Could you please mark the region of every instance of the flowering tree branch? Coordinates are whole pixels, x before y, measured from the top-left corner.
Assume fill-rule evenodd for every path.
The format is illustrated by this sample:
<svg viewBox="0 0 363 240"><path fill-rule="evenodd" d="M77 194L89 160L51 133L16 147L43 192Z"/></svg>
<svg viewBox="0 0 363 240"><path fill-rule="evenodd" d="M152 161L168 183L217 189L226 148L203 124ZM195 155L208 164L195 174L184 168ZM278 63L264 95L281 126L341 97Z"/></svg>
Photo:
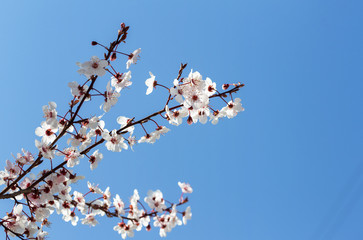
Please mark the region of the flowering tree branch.
<svg viewBox="0 0 363 240"><path fill-rule="evenodd" d="M88 118L79 115L85 103L96 97L103 97L104 101L100 108L107 113L117 102L121 91L131 85L131 71L123 73L116 71L112 63L117 60L118 55L127 56L126 69L136 62L141 50L138 49L129 54L117 50L121 43L125 43L129 28L122 23L116 39L107 47L93 40L92 45L103 47L106 51L102 60L95 56L89 61L76 64L81 68L77 71L88 79L82 84L75 82L68 83L73 97L69 104L69 110L63 115L58 115L55 102L43 107L45 121L35 130L35 134L43 139L34 141L39 153L35 159L30 152L24 150L16 156L15 163L7 160L5 170L0 172L0 185L5 184L5 188L0 193L0 199L10 199L14 201L13 210L0 220L0 224L4 229L7 240L11 237L42 240L48 234L43 228L49 225L48 217L55 212L62 215L63 219L75 226L80 220L82 224L94 226L98 223L96 216L114 217L120 220L114 228L123 238L134 236L134 231L139 231L144 228L149 231L153 219L153 226L159 228L159 234L163 237L176 226L184 224L191 218L191 210L188 206L183 212L177 209L188 202L188 198L184 198L183 194L192 193L192 189L189 184L178 182L182 194L178 201L173 203L165 200L160 190L149 191L144 199L148 209L143 205L136 189L130 199L130 204L128 208L117 193L112 202L109 188L103 191L97 186L88 182L89 192L83 194L76 191L71 192L71 184L83 178L70 170L83 158L87 158L93 171L104 156L97 148L91 155L87 154L103 143L109 151L120 152L132 147L137 143L153 143L170 130L159 123L158 117L172 125L179 126L186 117L188 124L211 121L215 125L222 117L233 118L243 109L239 98L233 99L232 95L245 85L240 83L223 84L224 93L217 91L216 84L209 79L203 80L199 72L190 72L187 78L182 78L183 71L188 64L181 64L177 77L170 88L157 82L155 77L150 71L150 77L145 82L147 88L146 95L151 94L156 87L167 88L168 94L167 100L162 109L138 120L121 116L116 119L121 128L108 131L101 115ZM94 88L96 81L107 73L112 74L105 91ZM214 98L221 99L225 106L219 110L214 110L210 102ZM134 135L135 126L146 132L138 141ZM149 132L144 124L151 121L157 126L155 131ZM38 178L33 177L34 169L39 166L43 167ZM69 137L64 148L59 148L61 138ZM53 166L56 156L64 157L63 161ZM85 217L81 221L75 212ZM169 105L172 100L178 102L173 106ZM91 196L95 196L94 200L85 200ZM230 101L225 100L228 96L232 97Z"/></svg>

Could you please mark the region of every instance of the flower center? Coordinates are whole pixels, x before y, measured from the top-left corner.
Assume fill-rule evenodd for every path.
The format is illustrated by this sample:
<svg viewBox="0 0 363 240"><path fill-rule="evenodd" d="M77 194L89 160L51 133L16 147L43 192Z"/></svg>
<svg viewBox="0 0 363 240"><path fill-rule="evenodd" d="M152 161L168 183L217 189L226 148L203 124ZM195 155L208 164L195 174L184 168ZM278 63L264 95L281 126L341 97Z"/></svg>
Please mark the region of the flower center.
<svg viewBox="0 0 363 240"><path fill-rule="evenodd" d="M45 133L47 136L51 136L53 133L51 129L47 129L45 132Z"/></svg>
<svg viewBox="0 0 363 240"><path fill-rule="evenodd" d="M97 69L99 67L98 63L94 62L92 65L93 68Z"/></svg>

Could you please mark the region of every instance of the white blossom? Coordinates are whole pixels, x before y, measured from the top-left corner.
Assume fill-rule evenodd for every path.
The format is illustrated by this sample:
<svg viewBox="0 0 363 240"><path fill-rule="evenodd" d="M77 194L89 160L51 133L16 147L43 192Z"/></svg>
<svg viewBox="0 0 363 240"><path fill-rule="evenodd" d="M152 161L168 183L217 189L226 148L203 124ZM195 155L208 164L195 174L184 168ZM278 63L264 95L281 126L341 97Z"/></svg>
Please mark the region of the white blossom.
<svg viewBox="0 0 363 240"><path fill-rule="evenodd" d="M138 58L141 51L141 48L138 48L140 49L136 49L131 55L130 53L130 56L127 62L126 63L126 67L128 70L131 64L136 64Z"/></svg>
<svg viewBox="0 0 363 240"><path fill-rule="evenodd" d="M56 112L57 104L54 102L49 102L47 107L45 104L42 108L44 115L45 120L46 118L46 122L48 125L52 125L53 127L57 127L58 124L57 119L57 110Z"/></svg>
<svg viewBox="0 0 363 240"><path fill-rule="evenodd" d="M113 229L113 230L118 232L121 235L122 239L126 239L127 235L128 237L132 237L134 236L134 232L133 232L136 228L136 226L132 224L126 224L123 222L119 222Z"/></svg>
<svg viewBox="0 0 363 240"><path fill-rule="evenodd" d="M97 168L98 164L103 158L103 154L98 152L100 151L97 149L90 157L89 162L91 163L90 166L91 170L95 170L93 169Z"/></svg>
<svg viewBox="0 0 363 240"><path fill-rule="evenodd" d="M103 76L106 72L105 67L108 66L108 62L105 60L100 60L97 56L93 56L91 59L91 61L87 61L83 63L79 63L78 61L77 65L81 68L78 71L78 73L83 74L88 78L93 75Z"/></svg>
<svg viewBox="0 0 363 240"><path fill-rule="evenodd" d="M119 116L117 119L117 123L121 125L120 128L123 128L129 124L133 119L128 118L123 116ZM132 134L135 128L134 126L130 126L123 130L130 132L128 133Z"/></svg>
<svg viewBox="0 0 363 240"><path fill-rule="evenodd" d="M125 206L123 202L117 193L116 196L113 200L114 200L113 202L114 208L115 206L115 211L120 215L125 214L124 207Z"/></svg>
<svg viewBox="0 0 363 240"><path fill-rule="evenodd" d="M185 212L183 212L183 216L182 220L184 225L186 225L188 219L189 220L190 220L192 216L191 209L191 207L189 206L187 207Z"/></svg>
<svg viewBox="0 0 363 240"><path fill-rule="evenodd" d="M41 123L41 127L37 127L35 131L35 134L40 137L42 137L42 142L48 144L52 142L56 139L56 135L54 134L58 131L58 127L53 125L50 125L45 121Z"/></svg>
<svg viewBox="0 0 363 240"><path fill-rule="evenodd" d="M149 78L145 81L145 85L148 87L146 93L146 95L148 95L152 92L155 87L157 83L156 79L155 81L155 76L150 72L149 71L150 77L151 78Z"/></svg>
<svg viewBox="0 0 363 240"><path fill-rule="evenodd" d="M188 115L188 110L184 107L183 107L180 109L172 111L170 111L168 106L165 107L166 115L167 119L168 119L170 124L177 126L178 126L182 123L182 119Z"/></svg>
<svg viewBox="0 0 363 240"><path fill-rule="evenodd" d="M96 185L94 184L89 183L91 182L87 182L88 187L90 191L98 194L103 195L103 193L101 189Z"/></svg>
<svg viewBox="0 0 363 240"><path fill-rule="evenodd" d="M65 149L61 152L57 152L56 155L61 156L65 155L64 156L64 160L67 161L67 167L74 167L74 166L79 164L80 162L79 158L81 158L83 157L75 147L70 147Z"/></svg>
<svg viewBox="0 0 363 240"><path fill-rule="evenodd" d="M183 193L192 193L193 191L192 186L191 188L190 184L186 183L178 182L178 184L181 189Z"/></svg>
<svg viewBox="0 0 363 240"><path fill-rule="evenodd" d="M118 98L120 95L120 93L111 88L110 83L111 82L108 82L107 87L107 89L105 93L105 102L99 107L102 108L106 112L108 112L111 108L113 106L117 103L118 99Z"/></svg>
<svg viewBox="0 0 363 240"><path fill-rule="evenodd" d="M128 71L128 72L121 74L116 74L116 75L111 77L111 85L116 88L114 89L118 92L119 92L123 89L132 85L132 82L130 81L131 77L131 71Z"/></svg>
<svg viewBox="0 0 363 240"><path fill-rule="evenodd" d="M236 116L238 112L244 111L244 109L241 104L241 99L239 98L235 98L235 100L233 101L228 102L228 105L221 109L221 113L222 111L228 118L232 118Z"/></svg>
<svg viewBox="0 0 363 240"><path fill-rule="evenodd" d="M87 214L85 218L81 219L82 220L81 223L87 225L94 226L98 224L98 222L95 218L95 214L91 213L89 214Z"/></svg>
<svg viewBox="0 0 363 240"><path fill-rule="evenodd" d="M102 133L102 137L106 140L106 144L105 144L108 150L115 152L121 152L122 149L128 149L128 145L124 142L124 138L121 135L117 134L116 130L114 130L111 132L111 136L110 134L107 130Z"/></svg>
<svg viewBox="0 0 363 240"><path fill-rule="evenodd" d="M80 85L75 81L71 82L69 82L68 85L71 89L71 94L75 97L79 99L85 95L88 90L89 87L88 86L84 84L85 85ZM90 98L88 95L86 99L84 100L89 102Z"/></svg>
<svg viewBox="0 0 363 240"><path fill-rule="evenodd" d="M163 211L166 207L163 197L162 191L158 190L155 191L149 190L147 194L147 197L144 198L144 201L148 204L150 208L154 209L159 212L163 212Z"/></svg>
<svg viewBox="0 0 363 240"><path fill-rule="evenodd" d="M73 210L72 212L71 212L68 214L63 215L63 220L67 222L71 221L71 224L74 226L76 226L78 222L79 218L74 212Z"/></svg>
<svg viewBox="0 0 363 240"><path fill-rule="evenodd" d="M39 142L38 140L35 140L35 144L36 146L39 150L43 156L45 158L49 159L53 159L54 157L54 150L53 150L48 146L49 145L43 142Z"/></svg>

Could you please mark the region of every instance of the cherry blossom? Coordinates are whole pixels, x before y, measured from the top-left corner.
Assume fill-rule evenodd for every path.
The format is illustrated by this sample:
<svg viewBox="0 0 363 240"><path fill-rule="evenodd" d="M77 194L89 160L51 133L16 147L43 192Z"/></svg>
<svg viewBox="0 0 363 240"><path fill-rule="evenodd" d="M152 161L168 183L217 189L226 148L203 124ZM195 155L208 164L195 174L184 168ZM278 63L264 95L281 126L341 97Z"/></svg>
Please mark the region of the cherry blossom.
<svg viewBox="0 0 363 240"><path fill-rule="evenodd" d="M33 163L34 159L34 158L31 152L27 151L23 149L22 148L22 153L24 154L18 153L17 152L16 162L22 165L28 165L32 163Z"/></svg>
<svg viewBox="0 0 363 240"><path fill-rule="evenodd" d="M57 152L57 155L60 156L64 155L64 160L67 161L67 167L74 167L74 166L79 164L79 158L83 157L76 148L72 147L64 149L62 152Z"/></svg>
<svg viewBox="0 0 363 240"><path fill-rule="evenodd" d="M164 126L158 126L158 128L153 132L149 134L142 136L138 142L138 143L142 143L144 142L153 144L157 140L161 137L160 136L171 130L169 129Z"/></svg>
<svg viewBox="0 0 363 240"><path fill-rule="evenodd" d="M35 140L35 144L37 148L38 148L40 152L43 156L44 157L48 159L53 159L54 157L54 150L53 150L49 147L47 143L41 142L40 142L37 140Z"/></svg>
<svg viewBox="0 0 363 240"><path fill-rule="evenodd" d="M178 184L181 189L183 193L192 193L193 191L192 186L191 188L190 184L186 183L178 182Z"/></svg>
<svg viewBox="0 0 363 240"><path fill-rule="evenodd" d="M136 226L131 224L126 224L123 222L119 222L113 229L119 233L121 235L122 239L126 239L126 237L132 237L134 236L134 232L133 232L136 228Z"/></svg>
<svg viewBox="0 0 363 240"><path fill-rule="evenodd" d="M95 193L103 195L103 193L101 189L96 185L89 182L87 184L90 191Z"/></svg>
<svg viewBox="0 0 363 240"><path fill-rule="evenodd" d="M118 99L118 98L120 95L120 93L111 88L110 83L111 82L108 82L107 87L107 91L105 93L105 101L102 106L101 104L102 109L106 112L108 112L111 108L113 106L117 103Z"/></svg>
<svg viewBox="0 0 363 240"><path fill-rule="evenodd" d="M184 107L181 108L181 109L173 111L170 111L168 106L165 106L166 116L169 121L169 123L173 125L178 126L182 123L182 119L187 116L188 116L188 110Z"/></svg>
<svg viewBox="0 0 363 240"><path fill-rule="evenodd" d="M117 92L119 92L123 89L132 85L132 82L130 81L131 77L131 71L128 71L128 72L121 74L119 74L119 73L114 76L111 77L111 86L114 87Z"/></svg>
<svg viewBox="0 0 363 240"><path fill-rule="evenodd" d="M128 70L131 64L136 64L138 58L140 53L141 53L141 48L138 48L140 49L136 49L132 54L130 54L128 61L126 63L126 67Z"/></svg>
<svg viewBox="0 0 363 240"><path fill-rule="evenodd" d="M127 141L132 151L134 151L133 148L133 147L137 142L136 137L131 135L127 138Z"/></svg>
<svg viewBox="0 0 363 240"><path fill-rule="evenodd" d="M81 129L79 129L78 133L74 135L72 135L72 137L67 140L67 144L71 144L72 147L77 147L80 145L81 145L80 150L82 150L86 148L86 146L87 146L91 143L91 139L89 137L87 133L87 127L82 126Z"/></svg>
<svg viewBox="0 0 363 240"><path fill-rule="evenodd" d="M124 142L124 138L121 135L117 134L116 130L113 130L110 134L107 130L102 133L102 137L107 141L105 145L106 145L107 149L114 152L121 152L122 149L128 149L128 145Z"/></svg>
<svg viewBox="0 0 363 240"><path fill-rule="evenodd" d="M162 214L164 215L154 217L154 226L156 227L160 227L160 229L159 233L161 237L166 237L166 233L171 231L174 227L178 225L182 225L182 221L177 217L176 206L177 205L173 205L172 212L169 214Z"/></svg>
<svg viewBox="0 0 363 240"><path fill-rule="evenodd" d="M188 206L185 211L184 213L183 211L183 216L182 220L184 225L186 225L188 219L189 220L190 220L192 216L191 210L190 206Z"/></svg>
<svg viewBox="0 0 363 240"><path fill-rule="evenodd" d="M107 187L103 194L104 203L108 205L106 206L110 206L111 204L111 199L110 201L111 194L109 188L110 187Z"/></svg>
<svg viewBox="0 0 363 240"><path fill-rule="evenodd" d="M57 104L54 102L49 102L48 104L50 105L46 106L48 105L44 105L42 108L44 115L45 120L46 118L46 123L55 127L56 127L58 122L57 121L57 110L56 112Z"/></svg>
<svg viewBox="0 0 363 240"><path fill-rule="evenodd" d="M151 78L149 78L145 81L145 85L149 88L147 88L146 95L149 95L153 90L156 86L157 82L155 79L155 76L150 72L149 71L150 77Z"/></svg>
<svg viewBox="0 0 363 240"><path fill-rule="evenodd" d="M209 103L209 97L213 91L210 86L214 89L214 85L209 78L207 82L208 84L207 86L206 83L202 78L202 76L199 72L195 72L191 71L187 78L182 81L184 82L180 83L174 80L174 88L170 88L170 94L175 95L175 98L178 102L183 104L187 108L192 108L196 110L203 107L207 106Z"/></svg>
<svg viewBox="0 0 363 240"><path fill-rule="evenodd" d="M97 57L98 56L93 56L91 59L91 61L87 61L83 63L77 63L77 64L80 68L78 71L78 73L83 74L88 78L92 75L96 75L101 76L105 75L106 71L105 72L105 67L108 66L108 62L106 60L102 60Z"/></svg>
<svg viewBox="0 0 363 240"><path fill-rule="evenodd" d="M86 225L95 226L99 223L95 218L95 214L91 213L89 214L87 214L85 218L81 219L82 220L81 223Z"/></svg>
<svg viewBox="0 0 363 240"><path fill-rule="evenodd" d="M208 116L210 115L210 111L208 107L202 107L202 108L195 110L194 109L190 110L190 115L192 118L194 123L198 122L199 119L200 123L205 124L208 120Z"/></svg>
<svg viewBox="0 0 363 240"><path fill-rule="evenodd" d="M118 214L120 215L125 214L124 207L125 206L123 202L118 194L115 195L117 196L113 199L113 201L114 199L113 204L117 213Z"/></svg>
<svg viewBox="0 0 363 240"><path fill-rule="evenodd" d="M87 133L87 137L88 139L92 139L94 137L101 136L103 131L104 131L105 126L105 122L103 120L99 120L94 125L92 122L92 125L90 120L90 124L87 125L89 126L91 130ZM92 119L95 118L94 116Z"/></svg>
<svg viewBox="0 0 363 240"><path fill-rule="evenodd" d="M217 110L218 111L214 111L213 114L210 114L210 120L213 125L217 124L218 123L220 118L222 118L226 116L225 111L221 111Z"/></svg>
<svg viewBox="0 0 363 240"><path fill-rule="evenodd" d="M66 127L67 122L68 121L63 118L59 120L58 123L59 132L62 132L65 127ZM72 126L67 126L68 127L67 130L68 132L72 132L74 131L74 127Z"/></svg>
<svg viewBox="0 0 363 240"><path fill-rule="evenodd" d="M214 81L213 83L211 79L207 77L205 81L205 84L206 90L205 90L208 96L213 96L211 95L215 94L216 90L216 84Z"/></svg>
<svg viewBox="0 0 363 240"><path fill-rule="evenodd" d="M132 120L133 119L122 116L119 116L117 119L117 123L121 125L122 126L119 128L123 128L127 126ZM123 130L130 132L128 133L132 134L133 133L135 128L134 126L130 126Z"/></svg>
<svg viewBox="0 0 363 240"><path fill-rule="evenodd" d="M166 207L166 205L164 203L163 195L160 190L153 191L149 190L147 194L147 197L145 197L144 201L148 204L150 208L154 209L159 212L163 212L163 211Z"/></svg>
<svg viewBox="0 0 363 240"><path fill-rule="evenodd" d="M73 211L64 215L63 216L63 220L67 222L71 221L71 224L74 226L76 226L78 222L79 218Z"/></svg>
<svg viewBox="0 0 363 240"><path fill-rule="evenodd" d="M102 117L103 116L95 116L89 119L87 124L84 124L83 122L83 126L85 125L87 126L91 129L96 129L101 125L103 126L102 128L101 126L102 130L105 124L104 121L100 120Z"/></svg>
<svg viewBox="0 0 363 240"><path fill-rule="evenodd" d="M19 174L21 170L20 167L8 160L6 160L6 164L5 168L6 172L7 173L9 178L14 178Z"/></svg>
<svg viewBox="0 0 363 240"><path fill-rule="evenodd" d="M172 89L171 87L169 91L170 93L170 94L174 96L174 97L177 102L182 104L183 102L183 85L179 85L179 81L176 79L174 79L173 83L174 85Z"/></svg>
<svg viewBox="0 0 363 240"><path fill-rule="evenodd" d="M76 81L72 81L74 82L69 82L68 85L71 89L71 92L73 96L79 99L85 95L89 87L86 85L85 84L83 85L78 84ZM85 100L88 101L90 100L90 97L88 95Z"/></svg>
<svg viewBox="0 0 363 240"><path fill-rule="evenodd" d="M98 164L103 158L103 154L98 152L100 151L97 149L90 157L89 162L91 163L90 166L91 170L95 170L93 169L97 168Z"/></svg>
<svg viewBox="0 0 363 240"><path fill-rule="evenodd" d="M48 144L54 141L56 137L55 133L58 131L58 126L54 127L54 125L50 125L45 121L41 123L41 127L37 127L35 131L35 134L40 137L42 137L42 142Z"/></svg>
<svg viewBox="0 0 363 240"><path fill-rule="evenodd" d="M144 142L153 144L157 140L156 135L152 134L147 134L143 136L138 140L138 143L144 143Z"/></svg>
<svg viewBox="0 0 363 240"><path fill-rule="evenodd" d="M232 118L236 116L238 112L244 111L244 109L241 104L241 100L240 98L236 98L234 101L230 101L227 106L221 109L221 112L224 112L225 114L228 118Z"/></svg>

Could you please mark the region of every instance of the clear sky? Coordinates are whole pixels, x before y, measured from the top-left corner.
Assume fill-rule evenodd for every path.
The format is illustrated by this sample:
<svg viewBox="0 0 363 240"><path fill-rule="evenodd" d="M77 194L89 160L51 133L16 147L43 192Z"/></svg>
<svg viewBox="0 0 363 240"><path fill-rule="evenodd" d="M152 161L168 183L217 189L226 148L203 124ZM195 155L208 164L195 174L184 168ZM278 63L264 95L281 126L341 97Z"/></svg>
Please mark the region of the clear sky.
<svg viewBox="0 0 363 240"><path fill-rule="evenodd" d="M362 140L363 66L362 1L346 0L321 1L317 0L298 0L172 1L138 0L72 1L17 1L3 0L0 10L1 128L0 167L23 147L34 152L35 129L43 119L41 107L51 101L57 102L59 112L64 112L71 97L67 83L71 81L81 81L75 62L87 61L93 54L101 57L102 49L90 46L92 39L106 44L113 39L121 21L131 26L124 50L129 52L142 47L141 61L132 67L133 86L123 93L118 104L106 117L106 127L116 126L115 118L120 115L143 117L159 109L164 102L165 92L160 88L147 97L144 82L151 70L161 83L170 87L181 62L188 63L187 74L191 68L212 79L220 87L222 83L239 81L247 85L238 94L246 111L231 120L224 120L216 126L212 124L172 127L171 131L153 145L142 144L135 147L135 152L110 153L103 147L104 158L97 170L90 172L88 163L83 163L75 169L103 188L110 186L112 192L127 200L135 187L144 197L148 189L161 189L168 200L177 200L179 192L177 181L189 181L195 192L190 196L193 218L186 226L175 228L166 238L170 240L188 239L301 240L350 240L363 238L363 167ZM101 219L97 227L80 226L76 227L62 221L56 214L51 220L50 239L120 239L119 235L112 230L116 219ZM134 239L161 239L156 228L151 233L137 232ZM0 202L0 215L6 215L8 203ZM86 190L85 181L77 184L73 189ZM103 78L105 82L98 87L104 87L109 78Z"/></svg>

